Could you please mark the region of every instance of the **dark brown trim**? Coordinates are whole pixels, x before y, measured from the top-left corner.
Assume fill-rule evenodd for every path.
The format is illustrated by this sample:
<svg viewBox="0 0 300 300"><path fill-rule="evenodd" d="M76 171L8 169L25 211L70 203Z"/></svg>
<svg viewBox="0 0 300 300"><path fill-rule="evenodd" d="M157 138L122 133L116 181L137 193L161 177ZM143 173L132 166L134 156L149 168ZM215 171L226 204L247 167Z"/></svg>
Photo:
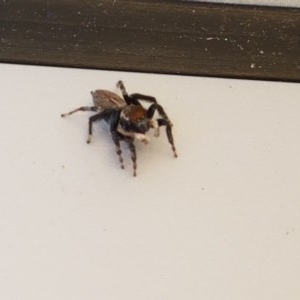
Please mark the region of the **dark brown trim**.
<svg viewBox="0 0 300 300"><path fill-rule="evenodd" d="M106 0L6 0L0 2L0 62L31 64L115 70L226 77L300 82L300 9L271 7L262 7L215 4L184 1L154 1L142 0L138 1Z"/></svg>

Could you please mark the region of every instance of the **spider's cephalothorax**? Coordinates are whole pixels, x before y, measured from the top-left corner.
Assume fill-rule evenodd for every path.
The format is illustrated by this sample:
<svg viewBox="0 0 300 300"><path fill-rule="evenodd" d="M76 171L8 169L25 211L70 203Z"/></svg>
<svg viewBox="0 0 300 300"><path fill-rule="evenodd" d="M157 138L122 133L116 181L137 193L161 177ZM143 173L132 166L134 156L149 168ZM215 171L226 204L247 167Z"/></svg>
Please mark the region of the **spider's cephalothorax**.
<svg viewBox="0 0 300 300"><path fill-rule="evenodd" d="M122 92L123 98L112 92L105 90L97 90L91 92L93 98L94 106L89 107L87 106L80 107L70 112L60 115L63 117L67 116L79 111L93 111L98 113L89 118L88 143L91 143L93 122L104 119L109 124L111 135L116 147L116 151L119 157L121 168L124 168L123 160L120 145L120 141L125 141L127 144L130 150L133 163L133 175L136 176L136 152L134 142L135 138L147 144L150 138L145 134L152 128L155 130L154 135L159 136L159 126L165 126L168 140L171 145L174 157L177 157L172 134L172 124L164 110L157 102L154 97L136 93L134 94L128 95L122 81L118 81L117 85ZM151 104L147 109L143 107L140 101L145 101ZM154 115L157 110L158 118L154 119Z"/></svg>
<svg viewBox="0 0 300 300"><path fill-rule="evenodd" d="M134 132L144 134L150 129L150 121L147 116L147 112L142 106L134 105L128 105L122 109L120 116L120 119L119 124L121 128L127 132Z"/></svg>

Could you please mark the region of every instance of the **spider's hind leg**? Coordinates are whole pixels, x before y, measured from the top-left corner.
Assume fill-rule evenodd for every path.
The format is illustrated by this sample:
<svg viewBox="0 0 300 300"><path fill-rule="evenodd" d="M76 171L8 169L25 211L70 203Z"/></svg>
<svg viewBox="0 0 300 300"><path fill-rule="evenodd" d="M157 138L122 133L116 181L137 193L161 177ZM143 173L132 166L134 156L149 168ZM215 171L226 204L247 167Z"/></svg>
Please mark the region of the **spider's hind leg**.
<svg viewBox="0 0 300 300"><path fill-rule="evenodd" d="M61 117L65 117L69 115L73 114L79 111L90 111L97 112L98 110L98 108L94 106L91 107L87 106L83 106L81 107L80 107L71 111L70 112L61 114Z"/></svg>

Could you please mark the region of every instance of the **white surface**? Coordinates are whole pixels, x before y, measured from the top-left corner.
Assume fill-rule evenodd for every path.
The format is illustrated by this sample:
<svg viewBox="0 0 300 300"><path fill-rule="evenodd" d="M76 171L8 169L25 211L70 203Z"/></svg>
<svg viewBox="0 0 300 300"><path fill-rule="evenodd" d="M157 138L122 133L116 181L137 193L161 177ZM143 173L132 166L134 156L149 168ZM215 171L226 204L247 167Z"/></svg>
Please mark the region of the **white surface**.
<svg viewBox="0 0 300 300"><path fill-rule="evenodd" d="M233 4L252 5L264 5L273 6L292 7L300 7L300 0L193 0L191 1L204 2L209 2L224 3Z"/></svg>
<svg viewBox="0 0 300 300"><path fill-rule="evenodd" d="M0 65L1 172L0 185L0 299L11 300L120 299L141 300L224 299L298 300L300 296L300 199L299 195L300 159L300 85L292 84L200 78L9 65ZM149 146L138 145L138 177L133 179L131 164L127 154L125 171L120 169L114 147L104 124L96 126L93 143L86 145L87 120L90 113L78 113L66 119L60 118L60 113L91 103L90 90L101 88L116 91L115 82L123 78L128 91L155 95L163 105L174 123L174 135L179 155L179 159L174 159L163 132L159 139L153 138Z"/></svg>

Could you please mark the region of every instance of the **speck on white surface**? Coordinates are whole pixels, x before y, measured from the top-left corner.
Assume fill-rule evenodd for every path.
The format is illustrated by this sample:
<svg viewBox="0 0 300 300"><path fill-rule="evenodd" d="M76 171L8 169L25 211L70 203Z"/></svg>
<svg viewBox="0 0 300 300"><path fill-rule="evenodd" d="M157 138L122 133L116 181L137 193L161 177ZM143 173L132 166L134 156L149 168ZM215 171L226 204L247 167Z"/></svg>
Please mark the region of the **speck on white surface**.
<svg viewBox="0 0 300 300"><path fill-rule="evenodd" d="M300 190L299 186L300 170L300 85L296 84L246 81L85 70L9 65L1 64L0 69L1 168L0 189L0 299L11 300L120 299L141 300L224 299L298 300L300 295ZM125 151L126 170L121 170L105 123L95 126L94 139L91 145L86 145L88 113L80 112L62 120L60 114L82 105L91 105L90 91L101 88L117 91L115 85L118 79L123 79L128 91L154 95L164 107L174 123L174 135L179 157L174 159L163 130L159 138L152 137L149 145L138 144L138 176L133 178L129 153Z"/></svg>

